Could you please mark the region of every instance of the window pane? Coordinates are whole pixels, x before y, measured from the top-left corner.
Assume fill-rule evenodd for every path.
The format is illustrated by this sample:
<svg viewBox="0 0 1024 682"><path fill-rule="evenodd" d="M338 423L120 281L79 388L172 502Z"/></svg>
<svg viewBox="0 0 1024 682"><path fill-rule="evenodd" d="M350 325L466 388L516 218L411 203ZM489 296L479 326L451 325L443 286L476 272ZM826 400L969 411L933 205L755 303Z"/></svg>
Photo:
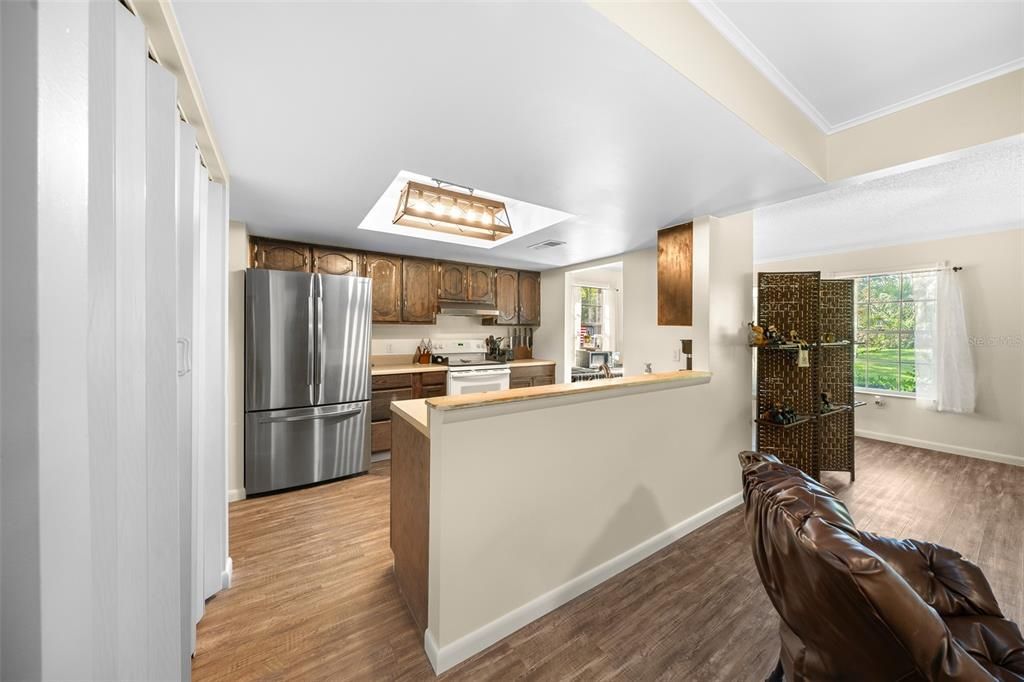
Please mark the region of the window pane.
<svg viewBox="0 0 1024 682"><path fill-rule="evenodd" d="M907 331L915 329L916 313L915 303L907 301L901 304L901 317L900 322L902 330Z"/></svg>
<svg viewBox="0 0 1024 682"><path fill-rule="evenodd" d="M869 306L870 324L866 328L878 330L898 331L900 327L900 303L871 303Z"/></svg>
<svg viewBox="0 0 1024 682"><path fill-rule="evenodd" d="M886 332L873 332L865 335L864 344L856 347L856 357L868 359L873 363L877 361L899 363L899 338L898 334Z"/></svg>
<svg viewBox="0 0 1024 682"><path fill-rule="evenodd" d="M872 361L869 365L867 375L867 381L866 386L870 388L876 388L895 391L899 390L899 365L896 363L878 362Z"/></svg>
<svg viewBox="0 0 1024 682"><path fill-rule="evenodd" d="M900 298L900 274L891 274L889 275L878 275L870 277L870 299L874 302L881 302L898 301Z"/></svg>
<svg viewBox="0 0 1024 682"><path fill-rule="evenodd" d="M866 387L868 363L868 360L863 358L857 358L854 363L854 368L855 386L862 387Z"/></svg>
<svg viewBox="0 0 1024 682"><path fill-rule="evenodd" d="M865 277L860 277L855 279L855 300L859 303L864 303L868 301L869 295L869 278Z"/></svg>
<svg viewBox="0 0 1024 682"><path fill-rule="evenodd" d="M904 300L913 300L913 275L909 274L902 274L902 289L901 298Z"/></svg>
<svg viewBox="0 0 1024 682"><path fill-rule="evenodd" d="M901 364L900 371L900 382L898 390L909 393L914 393L916 389L915 380L915 365L912 363L908 364Z"/></svg>
<svg viewBox="0 0 1024 682"><path fill-rule="evenodd" d="M867 329L871 328L870 306L866 304L858 304L856 310L855 329Z"/></svg>

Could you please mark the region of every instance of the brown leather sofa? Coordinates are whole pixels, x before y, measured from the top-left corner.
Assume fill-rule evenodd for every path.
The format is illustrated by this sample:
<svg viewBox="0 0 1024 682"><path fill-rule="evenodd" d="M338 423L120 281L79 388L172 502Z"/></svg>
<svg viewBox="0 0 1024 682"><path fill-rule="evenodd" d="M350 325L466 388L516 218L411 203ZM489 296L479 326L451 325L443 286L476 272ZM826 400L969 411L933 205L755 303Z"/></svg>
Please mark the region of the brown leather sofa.
<svg viewBox="0 0 1024 682"><path fill-rule="evenodd" d="M770 455L747 452L741 454L746 525L751 539L754 559L765 589L780 617L781 655L774 677L784 674L786 680L983 680L1024 681L1024 641L1016 624L1005 619L981 569L952 550L917 540L896 540L857 530L844 503L828 488Z"/></svg>

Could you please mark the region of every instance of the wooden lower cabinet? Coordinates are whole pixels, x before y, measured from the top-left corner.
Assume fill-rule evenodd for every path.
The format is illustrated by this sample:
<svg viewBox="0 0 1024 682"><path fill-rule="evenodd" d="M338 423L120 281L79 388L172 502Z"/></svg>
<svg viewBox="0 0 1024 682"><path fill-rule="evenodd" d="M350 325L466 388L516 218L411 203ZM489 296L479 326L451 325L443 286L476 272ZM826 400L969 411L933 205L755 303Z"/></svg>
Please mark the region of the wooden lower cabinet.
<svg viewBox="0 0 1024 682"><path fill-rule="evenodd" d="M511 368L510 381L510 388L522 388L547 385L551 385L555 383L555 366L552 362L551 364L535 365L524 367L516 367L514 364Z"/></svg>
<svg viewBox="0 0 1024 682"><path fill-rule="evenodd" d="M390 450L392 442L392 426L390 405L392 401L419 398L439 397L446 395L447 370L433 370L433 371L373 376L371 382L371 452L376 453Z"/></svg>

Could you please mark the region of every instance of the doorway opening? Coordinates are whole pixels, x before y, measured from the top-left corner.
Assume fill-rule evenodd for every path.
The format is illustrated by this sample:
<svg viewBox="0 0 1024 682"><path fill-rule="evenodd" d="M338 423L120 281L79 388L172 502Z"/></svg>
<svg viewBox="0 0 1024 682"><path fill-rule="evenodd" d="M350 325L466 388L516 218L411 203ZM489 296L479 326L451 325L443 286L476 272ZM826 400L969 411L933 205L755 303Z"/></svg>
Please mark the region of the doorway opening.
<svg viewBox="0 0 1024 682"><path fill-rule="evenodd" d="M571 369L564 374L566 383L622 376L623 304L622 292L623 266L621 260L565 273L566 309L565 313L564 366Z"/></svg>

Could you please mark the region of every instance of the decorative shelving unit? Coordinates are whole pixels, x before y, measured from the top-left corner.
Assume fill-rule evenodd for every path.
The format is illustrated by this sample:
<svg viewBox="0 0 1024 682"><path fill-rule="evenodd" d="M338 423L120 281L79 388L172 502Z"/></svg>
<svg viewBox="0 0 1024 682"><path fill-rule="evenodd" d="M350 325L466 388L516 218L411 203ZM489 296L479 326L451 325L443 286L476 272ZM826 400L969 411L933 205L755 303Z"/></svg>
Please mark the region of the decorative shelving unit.
<svg viewBox="0 0 1024 682"><path fill-rule="evenodd" d="M808 341L809 367L798 367L799 344L787 343L757 347L757 414L763 414L776 404L789 404L799 416L794 423L782 425L757 418L757 449L772 454L819 480L821 471L846 471L854 478L854 408L858 406L854 399L854 296L852 280L822 280L819 272L789 272L785 273L758 273L758 324L766 328L773 324L784 336L795 330L799 337ZM830 393L832 409L822 411L821 394ZM822 338L833 338L837 341L818 342Z"/></svg>

